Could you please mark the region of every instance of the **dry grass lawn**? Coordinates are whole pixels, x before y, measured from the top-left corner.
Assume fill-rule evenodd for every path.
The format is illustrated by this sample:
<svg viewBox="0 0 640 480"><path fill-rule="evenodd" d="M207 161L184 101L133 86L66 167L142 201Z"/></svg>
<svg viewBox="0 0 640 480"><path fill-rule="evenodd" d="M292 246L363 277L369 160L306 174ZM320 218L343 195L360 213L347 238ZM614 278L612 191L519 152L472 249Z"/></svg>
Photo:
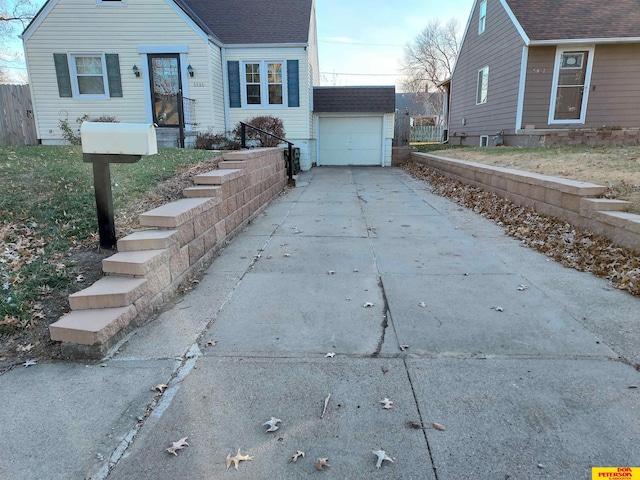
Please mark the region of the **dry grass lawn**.
<svg viewBox="0 0 640 480"><path fill-rule="evenodd" d="M468 147L434 151L429 152L437 155L491 165L511 168L608 186L612 193L611 197L632 202L631 212L640 214L640 147L573 147L551 148L527 148L505 147L475 148Z"/></svg>

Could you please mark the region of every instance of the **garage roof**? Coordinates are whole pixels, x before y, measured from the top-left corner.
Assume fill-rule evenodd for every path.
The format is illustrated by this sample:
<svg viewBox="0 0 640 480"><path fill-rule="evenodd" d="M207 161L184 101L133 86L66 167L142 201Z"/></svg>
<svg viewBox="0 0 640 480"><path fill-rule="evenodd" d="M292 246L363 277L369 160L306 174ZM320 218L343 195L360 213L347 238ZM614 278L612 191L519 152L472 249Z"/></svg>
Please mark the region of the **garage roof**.
<svg viewBox="0 0 640 480"><path fill-rule="evenodd" d="M373 87L363 86L361 87L314 87L313 94L313 108L314 112L326 113L358 113L362 112L373 113L391 113L395 112L395 87Z"/></svg>

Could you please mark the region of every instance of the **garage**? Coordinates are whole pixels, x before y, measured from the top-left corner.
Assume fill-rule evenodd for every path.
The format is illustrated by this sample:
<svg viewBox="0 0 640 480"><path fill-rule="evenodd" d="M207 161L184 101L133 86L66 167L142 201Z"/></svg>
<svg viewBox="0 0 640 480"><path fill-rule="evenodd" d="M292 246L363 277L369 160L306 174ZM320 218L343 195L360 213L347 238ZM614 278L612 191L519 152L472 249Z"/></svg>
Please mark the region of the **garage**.
<svg viewBox="0 0 640 480"><path fill-rule="evenodd" d="M387 166L391 164L391 148L394 130L393 126L395 106L395 87L314 87L314 111L316 135L316 165L321 166Z"/></svg>

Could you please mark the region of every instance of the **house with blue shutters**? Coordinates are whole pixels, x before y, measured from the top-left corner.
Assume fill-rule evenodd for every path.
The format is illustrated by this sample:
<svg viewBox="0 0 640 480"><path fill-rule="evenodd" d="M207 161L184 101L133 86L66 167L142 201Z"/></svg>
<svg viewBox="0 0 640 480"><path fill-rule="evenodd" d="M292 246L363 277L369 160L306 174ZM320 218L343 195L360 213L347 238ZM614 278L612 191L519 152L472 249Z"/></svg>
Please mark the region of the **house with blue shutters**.
<svg viewBox="0 0 640 480"><path fill-rule="evenodd" d="M276 0L269 2L249 0L48 0L22 34L38 135L42 144L61 144L65 140L59 126L60 120L67 120L72 127L81 116L112 116L123 122L157 124L160 137L177 139L180 127L191 133L197 131L228 132L240 121L259 115L273 115L283 120L288 139L301 149L301 167L307 170L315 160L316 151L312 102L314 85L319 85L319 74L314 0Z"/></svg>

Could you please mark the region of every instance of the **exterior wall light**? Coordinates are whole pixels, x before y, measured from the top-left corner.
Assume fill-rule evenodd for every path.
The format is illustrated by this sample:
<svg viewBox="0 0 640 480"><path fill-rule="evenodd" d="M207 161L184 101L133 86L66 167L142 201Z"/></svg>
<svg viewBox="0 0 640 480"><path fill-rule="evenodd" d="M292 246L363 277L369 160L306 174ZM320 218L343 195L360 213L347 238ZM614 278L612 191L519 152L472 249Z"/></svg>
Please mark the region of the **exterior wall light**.
<svg viewBox="0 0 640 480"><path fill-rule="evenodd" d="M141 75L139 68L134 64L132 70L136 78L139 78Z"/></svg>
<svg viewBox="0 0 640 480"><path fill-rule="evenodd" d="M187 71L190 77L194 77L194 71L193 67L189 64L187 68Z"/></svg>

